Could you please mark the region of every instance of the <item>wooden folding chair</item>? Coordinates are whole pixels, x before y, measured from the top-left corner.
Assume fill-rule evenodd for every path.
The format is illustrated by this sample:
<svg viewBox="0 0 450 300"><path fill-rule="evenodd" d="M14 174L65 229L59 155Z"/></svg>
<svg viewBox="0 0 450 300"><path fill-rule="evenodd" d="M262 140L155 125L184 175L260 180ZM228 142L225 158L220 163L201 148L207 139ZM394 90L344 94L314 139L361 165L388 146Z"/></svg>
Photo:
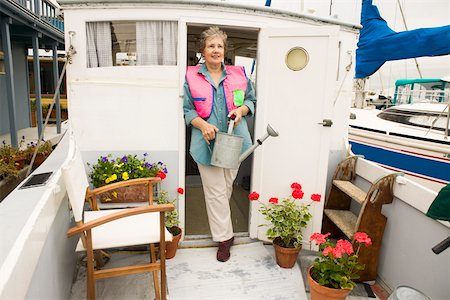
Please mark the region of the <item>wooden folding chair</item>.
<svg viewBox="0 0 450 300"><path fill-rule="evenodd" d="M90 189L81 155L77 148L73 145L69 159L62 168L62 173L76 224L76 226L68 230L68 238L80 233L80 240L75 251L87 251L87 299L95 299L95 280L112 277L148 272L152 272L156 299L166 299L166 290L165 241L172 241L172 236L164 226L164 215L166 211L171 211L175 208L173 204L153 205L152 185L161 179L157 178L147 178L125 181L92 190ZM86 200L92 201L98 194L118 187L138 184L147 183L149 188L149 205L130 209L116 209L97 211L82 211ZM131 246L150 244L150 263L138 265L98 270L94 270L94 250ZM158 262L154 243L159 243L160 251L160 258ZM160 271L161 284L158 283L158 271Z"/></svg>

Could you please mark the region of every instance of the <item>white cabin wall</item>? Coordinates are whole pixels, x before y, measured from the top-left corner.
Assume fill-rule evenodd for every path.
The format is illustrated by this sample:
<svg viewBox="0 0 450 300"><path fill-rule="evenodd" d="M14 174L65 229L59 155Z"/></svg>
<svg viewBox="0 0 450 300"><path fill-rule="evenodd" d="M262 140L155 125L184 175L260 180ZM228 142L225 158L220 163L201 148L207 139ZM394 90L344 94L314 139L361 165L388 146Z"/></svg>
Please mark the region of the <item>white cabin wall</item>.
<svg viewBox="0 0 450 300"><path fill-rule="evenodd" d="M354 97L353 88L353 82L355 66L355 56L357 37L354 33L341 31L339 35L339 61L334 80L334 89L331 100L332 104L332 118L333 124L331 128L332 131L330 144L329 165L327 179L328 184L327 189L328 190L333 176L339 162L346 158L348 143L348 127L351 103Z"/></svg>

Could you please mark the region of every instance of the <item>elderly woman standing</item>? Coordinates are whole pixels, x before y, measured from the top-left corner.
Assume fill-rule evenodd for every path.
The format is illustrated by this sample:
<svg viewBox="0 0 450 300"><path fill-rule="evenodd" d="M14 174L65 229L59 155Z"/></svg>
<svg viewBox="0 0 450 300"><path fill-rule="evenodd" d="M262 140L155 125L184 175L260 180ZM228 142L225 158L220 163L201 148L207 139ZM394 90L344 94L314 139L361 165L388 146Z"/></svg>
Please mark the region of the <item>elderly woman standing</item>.
<svg viewBox="0 0 450 300"><path fill-rule="evenodd" d="M188 67L186 74L186 82L184 86L184 115L187 126L193 126L190 147L190 153L198 166L203 186L209 224L213 240L219 243L216 260L224 262L230 258L230 248L234 241L230 207L229 202L232 194L233 184L239 169L229 169L211 166L211 158L214 141L217 132L227 132L228 118L234 115L235 119L234 134L244 138L242 153L251 146L251 138L244 116L254 113L256 99L251 81L247 78L243 67L233 66L225 66L223 62L227 44L227 35L217 27L211 27L201 33L200 50L205 62L200 65Z"/></svg>

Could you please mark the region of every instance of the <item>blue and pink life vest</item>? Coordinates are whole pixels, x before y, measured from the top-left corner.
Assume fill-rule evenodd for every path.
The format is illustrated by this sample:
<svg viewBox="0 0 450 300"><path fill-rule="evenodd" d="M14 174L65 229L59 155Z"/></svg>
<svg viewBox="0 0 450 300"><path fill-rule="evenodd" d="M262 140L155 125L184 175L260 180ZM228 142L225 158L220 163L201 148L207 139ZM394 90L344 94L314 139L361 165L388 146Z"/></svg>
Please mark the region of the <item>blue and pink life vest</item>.
<svg viewBox="0 0 450 300"><path fill-rule="evenodd" d="M195 66L187 66L186 78L193 100L194 105L198 114L201 118L206 119L210 116L212 109L214 91L214 87L207 81L204 75L198 72L200 65ZM248 82L243 66L225 66L227 73L228 73L223 82L226 104L229 112L230 111L242 105L244 98Z"/></svg>

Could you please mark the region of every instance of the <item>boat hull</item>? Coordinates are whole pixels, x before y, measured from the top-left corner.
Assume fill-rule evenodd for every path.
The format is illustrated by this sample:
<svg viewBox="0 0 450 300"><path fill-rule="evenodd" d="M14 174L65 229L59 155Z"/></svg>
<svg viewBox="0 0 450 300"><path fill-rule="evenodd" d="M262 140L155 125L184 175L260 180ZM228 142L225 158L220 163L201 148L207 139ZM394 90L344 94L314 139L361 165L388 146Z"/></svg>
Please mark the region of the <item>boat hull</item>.
<svg viewBox="0 0 450 300"><path fill-rule="evenodd" d="M417 147L407 146L390 142L385 142L378 139L364 138L350 134L349 141L353 153L364 156L367 159L375 162L389 169L402 172L408 177L417 182L433 190L438 191L444 186L450 182L450 159L445 157L444 154L436 152L434 153Z"/></svg>

